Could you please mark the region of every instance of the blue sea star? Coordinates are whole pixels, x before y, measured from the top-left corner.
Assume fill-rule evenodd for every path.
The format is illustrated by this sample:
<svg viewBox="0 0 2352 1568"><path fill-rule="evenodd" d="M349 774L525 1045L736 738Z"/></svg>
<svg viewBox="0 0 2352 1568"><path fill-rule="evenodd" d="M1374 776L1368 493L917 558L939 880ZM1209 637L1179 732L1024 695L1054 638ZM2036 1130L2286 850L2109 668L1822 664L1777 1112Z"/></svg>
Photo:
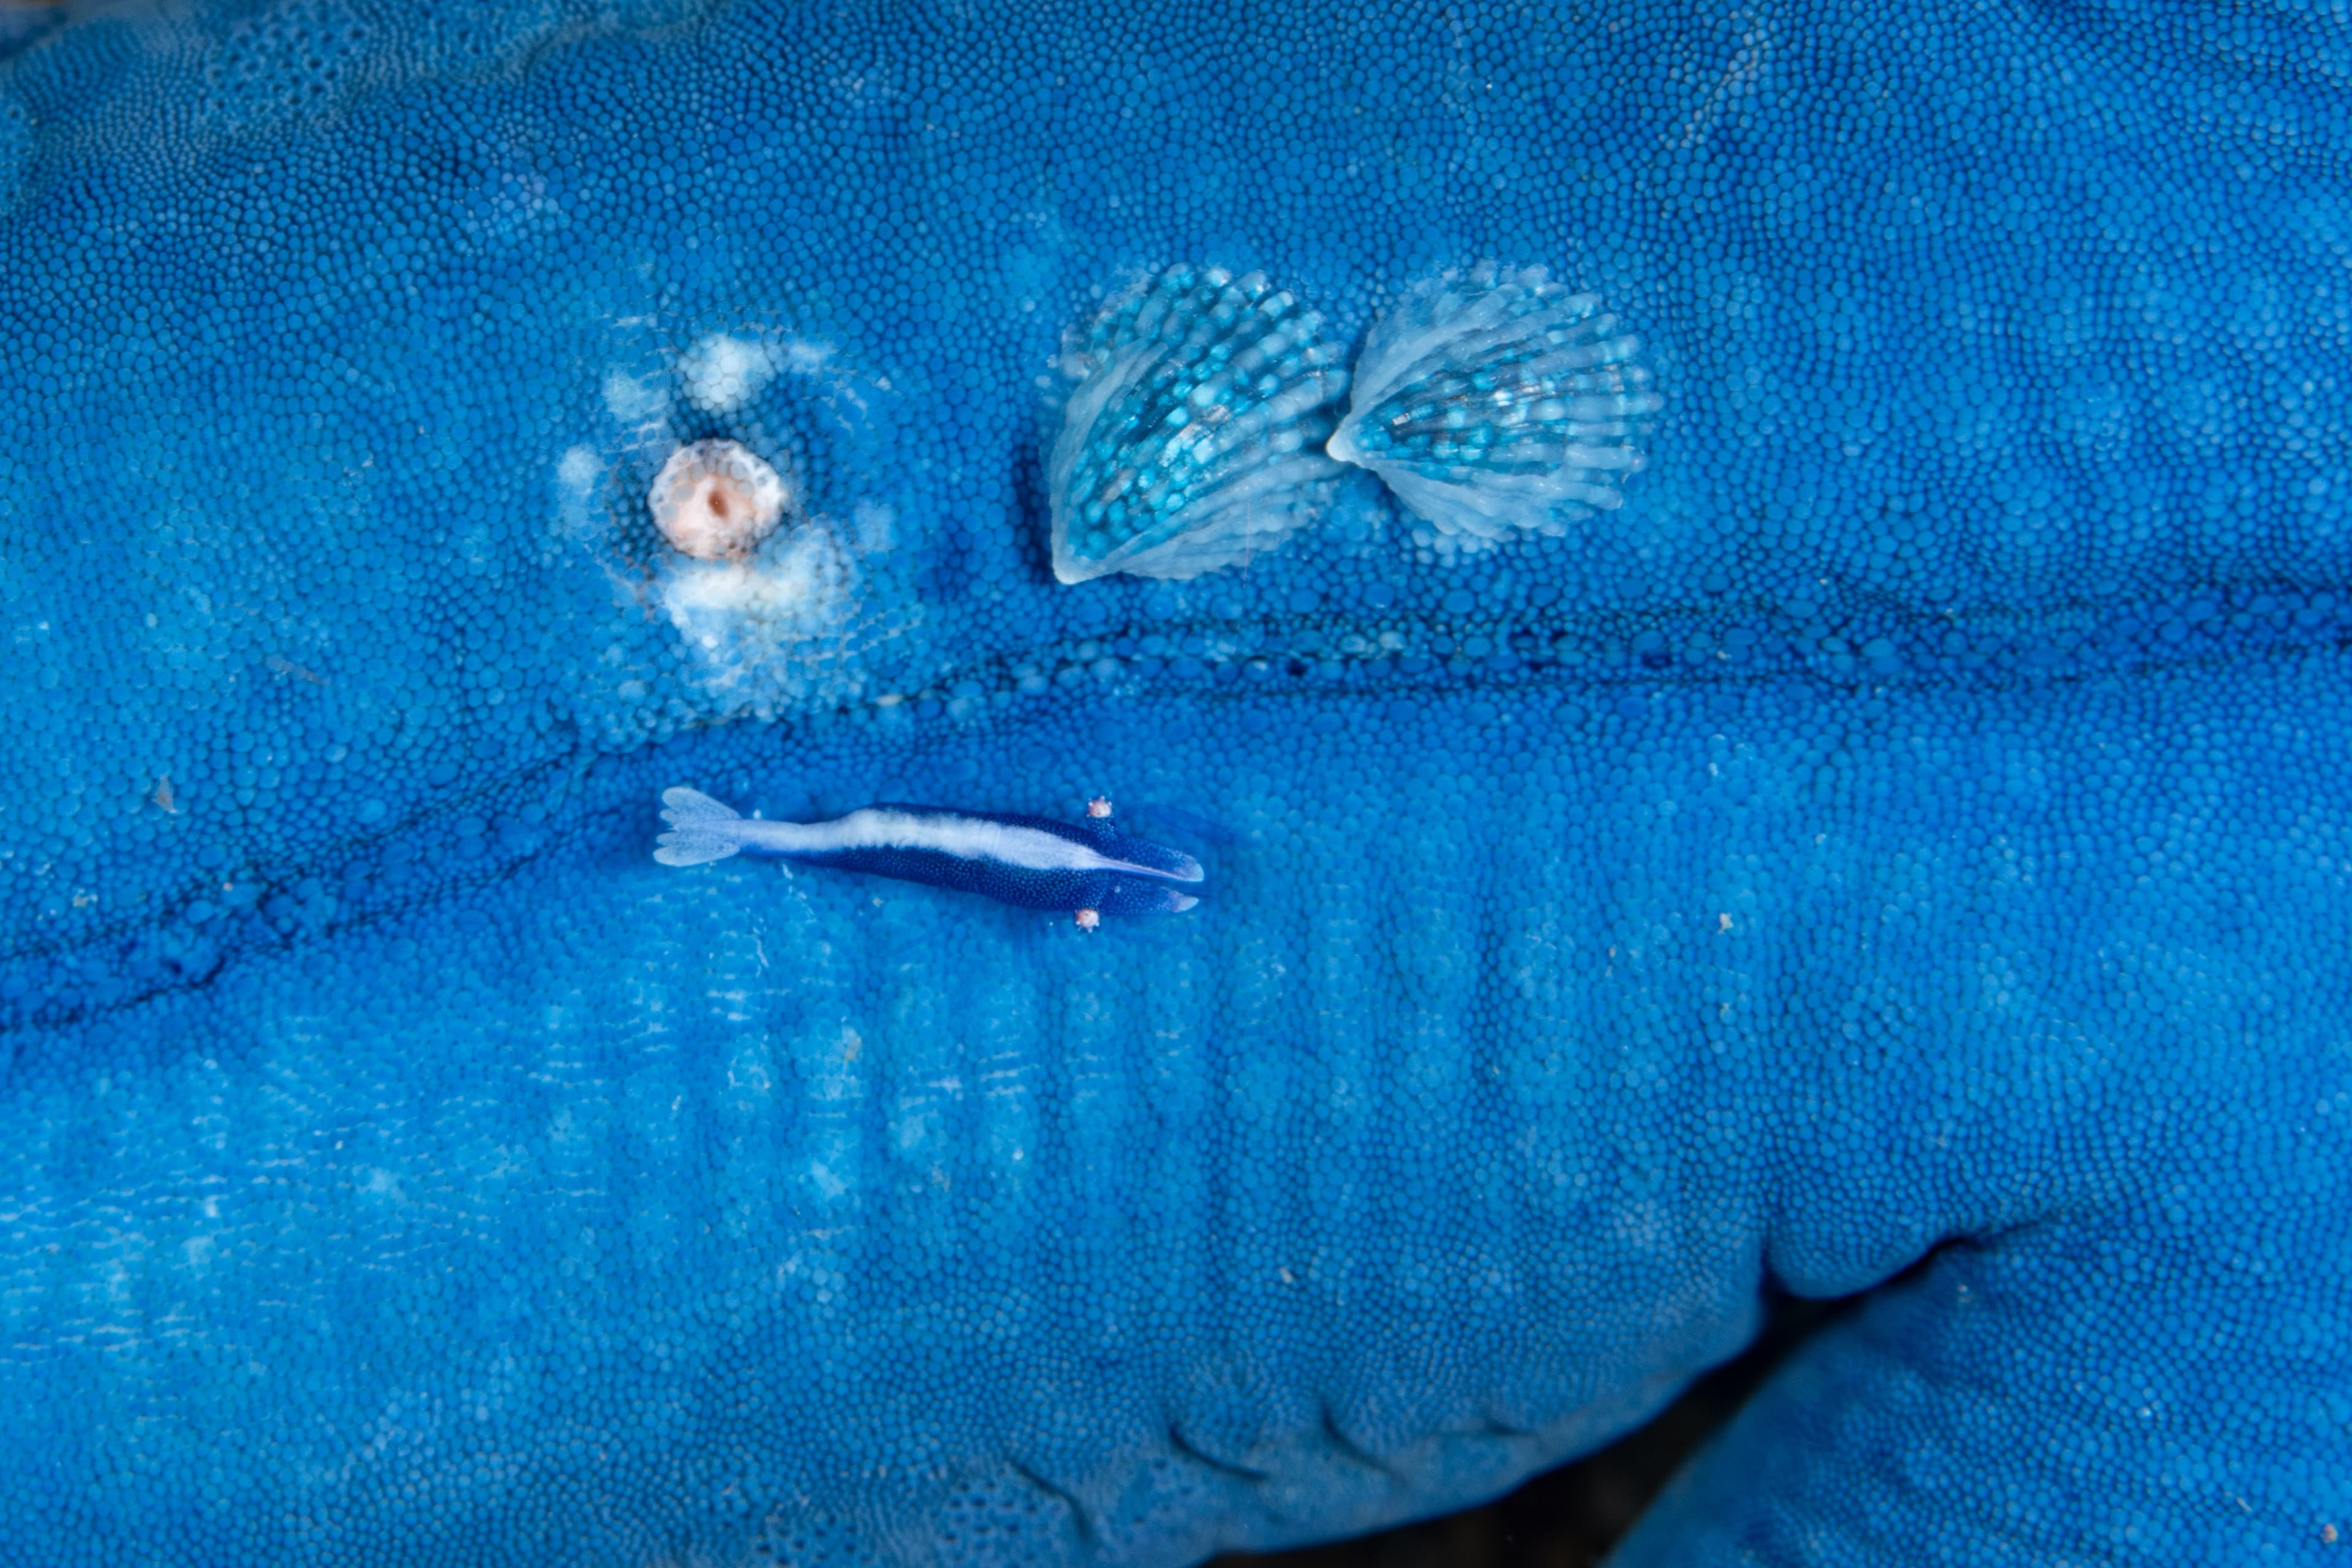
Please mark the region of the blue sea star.
<svg viewBox="0 0 2352 1568"><path fill-rule="evenodd" d="M1180 1563L1453 1508L1627 1429L1752 1336L1765 1289L1869 1297L1789 1363L1628 1541L1625 1563L2332 1560L2352 1525L2352 959L2347 959L2352 28L2326 6L1702 6L1643 0L1440 8L270 2L173 13L0 14L0 597L8 627L0 862L0 1560L31 1563ZM1423 525L1357 469L1280 552L1180 583L1054 579L1042 466L1066 333L1172 264L1265 272L1350 342L1431 278L1490 264L1594 291L1639 336L1662 409L1622 509L1485 548ZM1200 909L1097 930L931 888L736 859L680 871L650 862L656 792L678 783L794 819L889 799L1073 820L1091 795L1207 867ZM730 439L792 478L793 511L748 561L667 554L645 499L670 451Z"/></svg>

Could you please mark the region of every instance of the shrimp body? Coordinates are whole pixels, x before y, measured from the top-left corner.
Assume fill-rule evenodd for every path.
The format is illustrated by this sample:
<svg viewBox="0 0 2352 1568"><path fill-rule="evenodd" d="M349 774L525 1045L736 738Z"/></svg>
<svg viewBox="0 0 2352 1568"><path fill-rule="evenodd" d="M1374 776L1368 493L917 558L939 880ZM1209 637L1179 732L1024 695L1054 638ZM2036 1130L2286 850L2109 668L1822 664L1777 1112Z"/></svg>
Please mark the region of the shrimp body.
<svg viewBox="0 0 2352 1568"><path fill-rule="evenodd" d="M1083 826L1034 816L889 803L868 805L826 822L790 823L746 818L719 801L685 786L674 786L662 793L667 830L658 839L654 858L675 867L706 863L747 851L970 891L1021 907L1076 911L1081 925L1091 930L1100 913L1181 912L1199 901L1172 885L1201 882L1204 873L1192 856L1125 834L1111 825L1108 802L1095 802Z"/></svg>

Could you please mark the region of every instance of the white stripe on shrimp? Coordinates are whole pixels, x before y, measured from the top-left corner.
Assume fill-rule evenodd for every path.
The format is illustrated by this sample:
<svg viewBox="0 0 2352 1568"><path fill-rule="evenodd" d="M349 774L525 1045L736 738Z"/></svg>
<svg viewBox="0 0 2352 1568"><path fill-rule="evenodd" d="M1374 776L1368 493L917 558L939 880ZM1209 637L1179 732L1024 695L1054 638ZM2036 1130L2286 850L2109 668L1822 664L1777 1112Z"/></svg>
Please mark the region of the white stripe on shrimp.
<svg viewBox="0 0 2352 1568"><path fill-rule="evenodd" d="M664 816L672 830L661 836L654 858L666 865L687 866L721 859L746 849L790 857L826 857L866 851L931 851L966 861L983 861L1027 871L1119 873L1188 883L1202 880L1201 868L1188 856L1147 846L1171 858L1169 867L1155 867L1104 854L1079 838L978 814L866 806L830 821L804 824L744 818L723 803L683 785L663 791Z"/></svg>

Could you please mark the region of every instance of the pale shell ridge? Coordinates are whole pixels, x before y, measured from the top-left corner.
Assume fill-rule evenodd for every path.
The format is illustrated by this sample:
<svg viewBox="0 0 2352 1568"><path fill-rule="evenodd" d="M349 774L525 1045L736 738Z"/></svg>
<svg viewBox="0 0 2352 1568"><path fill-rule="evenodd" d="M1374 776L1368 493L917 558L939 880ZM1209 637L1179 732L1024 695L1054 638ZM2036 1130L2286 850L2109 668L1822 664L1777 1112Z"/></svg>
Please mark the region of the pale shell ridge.
<svg viewBox="0 0 2352 1568"><path fill-rule="evenodd" d="M1323 451L1349 380L1317 314L1255 272L1237 279L1221 268L1178 265L1162 270L1105 309L1065 361L1076 380L1046 459L1054 571L1070 584L1111 573L1179 580L1247 561L1278 546L1322 510L1340 468Z"/></svg>
<svg viewBox="0 0 2352 1568"><path fill-rule="evenodd" d="M1374 325L1357 361L1350 405L1329 443L1329 455L1376 472L1407 509L1448 534L1497 542L1525 531L1560 532L1568 524L1622 505L1624 479L1643 467L1650 418L1664 406L1637 355L1639 345L1594 295L1551 283L1540 267L1507 273L1487 263L1423 287Z"/></svg>

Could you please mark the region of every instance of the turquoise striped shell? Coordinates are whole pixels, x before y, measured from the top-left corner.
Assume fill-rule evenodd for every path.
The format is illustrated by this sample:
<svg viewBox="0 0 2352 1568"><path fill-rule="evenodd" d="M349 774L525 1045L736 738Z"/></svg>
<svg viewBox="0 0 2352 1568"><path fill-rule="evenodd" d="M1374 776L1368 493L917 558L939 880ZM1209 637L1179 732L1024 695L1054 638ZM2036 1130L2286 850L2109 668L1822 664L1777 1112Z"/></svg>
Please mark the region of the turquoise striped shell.
<svg viewBox="0 0 2352 1568"><path fill-rule="evenodd" d="M1649 418L1664 406L1636 355L1638 345L1594 296L1551 283L1540 267L1507 274L1491 263L1426 284L1374 325L1357 361L1351 404L1328 447L1331 456L1377 472L1403 505L1446 534L1495 542L1525 531L1561 533L1568 524L1622 504L1623 479L1642 467Z"/></svg>
<svg viewBox="0 0 2352 1568"><path fill-rule="evenodd" d="M1219 268L1178 265L1161 271L1106 308L1064 360L1076 378L1046 458L1054 572L1066 584L1113 573L1176 580L1235 564L1276 548L1320 512L1341 469L1323 450L1349 381L1317 315L1255 272L1237 279Z"/></svg>

